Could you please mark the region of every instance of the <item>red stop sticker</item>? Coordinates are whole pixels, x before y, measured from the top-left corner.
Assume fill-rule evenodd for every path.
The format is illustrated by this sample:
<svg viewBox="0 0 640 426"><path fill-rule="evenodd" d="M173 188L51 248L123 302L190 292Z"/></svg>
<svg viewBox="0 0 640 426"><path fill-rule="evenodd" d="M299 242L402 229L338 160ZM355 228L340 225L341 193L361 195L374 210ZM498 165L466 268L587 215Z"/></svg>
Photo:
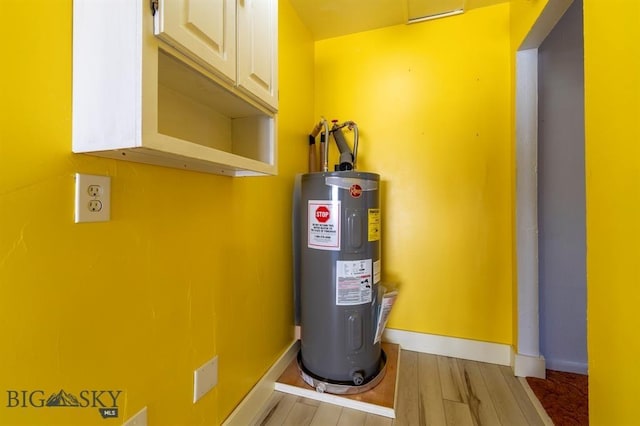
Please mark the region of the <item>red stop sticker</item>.
<svg viewBox="0 0 640 426"><path fill-rule="evenodd" d="M350 195L355 198L359 198L360 197L362 193L362 189L360 185L356 184L352 184L350 188Z"/></svg>
<svg viewBox="0 0 640 426"><path fill-rule="evenodd" d="M323 223L327 222L330 218L330 212L328 208L324 206L320 206L316 209L315 213L315 217L317 221Z"/></svg>

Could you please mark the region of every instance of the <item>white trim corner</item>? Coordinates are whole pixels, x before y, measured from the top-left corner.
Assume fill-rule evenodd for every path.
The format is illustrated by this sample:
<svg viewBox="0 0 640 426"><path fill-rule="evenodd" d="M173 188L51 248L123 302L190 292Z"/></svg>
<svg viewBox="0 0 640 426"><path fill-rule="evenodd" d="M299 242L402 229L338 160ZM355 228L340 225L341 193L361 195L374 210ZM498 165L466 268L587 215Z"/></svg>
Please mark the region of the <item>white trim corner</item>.
<svg viewBox="0 0 640 426"><path fill-rule="evenodd" d="M284 352L265 374L244 398L231 414L227 418L223 423L223 426L232 426L237 425L242 426L250 424L256 415L262 410L274 391L275 383L297 354L300 346L299 340L294 340Z"/></svg>
<svg viewBox="0 0 640 426"><path fill-rule="evenodd" d="M535 377L544 379L546 376L546 364L545 359L542 355L534 356L512 352L512 366L515 377Z"/></svg>
<svg viewBox="0 0 640 426"><path fill-rule="evenodd" d="M545 426L554 426L553 422L542 405L524 377L519 377L518 379L520 382L536 411L539 415L542 421Z"/></svg>

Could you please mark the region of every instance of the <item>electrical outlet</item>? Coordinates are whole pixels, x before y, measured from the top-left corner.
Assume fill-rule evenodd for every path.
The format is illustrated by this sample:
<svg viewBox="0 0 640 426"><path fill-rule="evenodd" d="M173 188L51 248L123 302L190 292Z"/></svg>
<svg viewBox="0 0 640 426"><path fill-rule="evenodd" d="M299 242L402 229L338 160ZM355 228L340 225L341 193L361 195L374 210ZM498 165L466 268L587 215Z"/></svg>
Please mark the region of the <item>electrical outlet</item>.
<svg viewBox="0 0 640 426"><path fill-rule="evenodd" d="M92 197L98 197L102 195L103 191L102 187L99 185L94 185L96 184L92 185L89 185L87 190L88 194Z"/></svg>
<svg viewBox="0 0 640 426"><path fill-rule="evenodd" d="M215 357L194 371L194 394L193 403L197 402L200 398L213 388L217 384L218 372L218 358L216 355Z"/></svg>
<svg viewBox="0 0 640 426"><path fill-rule="evenodd" d="M147 407L144 407L137 413L128 419L122 426L147 426Z"/></svg>
<svg viewBox="0 0 640 426"><path fill-rule="evenodd" d="M108 176L101 176L76 173L75 178L75 223L90 222L104 222L110 220L110 182L111 178Z"/></svg>
<svg viewBox="0 0 640 426"><path fill-rule="evenodd" d="M88 210L91 212L99 212L102 210L103 206L101 201L96 199L91 199L88 203Z"/></svg>

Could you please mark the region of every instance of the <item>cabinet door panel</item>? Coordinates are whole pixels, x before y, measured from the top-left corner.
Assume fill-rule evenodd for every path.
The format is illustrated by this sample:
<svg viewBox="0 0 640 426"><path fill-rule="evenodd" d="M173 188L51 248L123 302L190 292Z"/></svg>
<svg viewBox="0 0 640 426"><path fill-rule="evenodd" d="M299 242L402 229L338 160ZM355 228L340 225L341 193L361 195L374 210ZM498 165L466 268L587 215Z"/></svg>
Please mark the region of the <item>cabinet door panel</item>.
<svg viewBox="0 0 640 426"><path fill-rule="evenodd" d="M161 0L159 8L154 20L154 32L161 39L184 53L207 68L224 76L231 80L235 80L236 72L236 29L235 25L236 9L235 0Z"/></svg>
<svg viewBox="0 0 640 426"><path fill-rule="evenodd" d="M238 5L238 85L260 99L273 108L277 109L278 82L277 73L277 0L239 0Z"/></svg>

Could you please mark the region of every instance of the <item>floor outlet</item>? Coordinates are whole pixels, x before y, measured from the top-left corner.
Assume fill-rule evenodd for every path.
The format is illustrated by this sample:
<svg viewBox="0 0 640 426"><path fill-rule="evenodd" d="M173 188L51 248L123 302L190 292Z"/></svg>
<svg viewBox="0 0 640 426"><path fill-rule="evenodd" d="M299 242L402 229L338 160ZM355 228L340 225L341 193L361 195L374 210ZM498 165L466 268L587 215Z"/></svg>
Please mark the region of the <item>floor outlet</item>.
<svg viewBox="0 0 640 426"><path fill-rule="evenodd" d="M110 220L110 177L76 173L75 178L75 223L90 222L104 222Z"/></svg>
<svg viewBox="0 0 640 426"><path fill-rule="evenodd" d="M194 371L194 395L193 402L196 402L217 384L218 374L218 358L216 355L215 357Z"/></svg>
<svg viewBox="0 0 640 426"><path fill-rule="evenodd" d="M122 426L147 426L147 407L144 407L137 413L127 420Z"/></svg>

